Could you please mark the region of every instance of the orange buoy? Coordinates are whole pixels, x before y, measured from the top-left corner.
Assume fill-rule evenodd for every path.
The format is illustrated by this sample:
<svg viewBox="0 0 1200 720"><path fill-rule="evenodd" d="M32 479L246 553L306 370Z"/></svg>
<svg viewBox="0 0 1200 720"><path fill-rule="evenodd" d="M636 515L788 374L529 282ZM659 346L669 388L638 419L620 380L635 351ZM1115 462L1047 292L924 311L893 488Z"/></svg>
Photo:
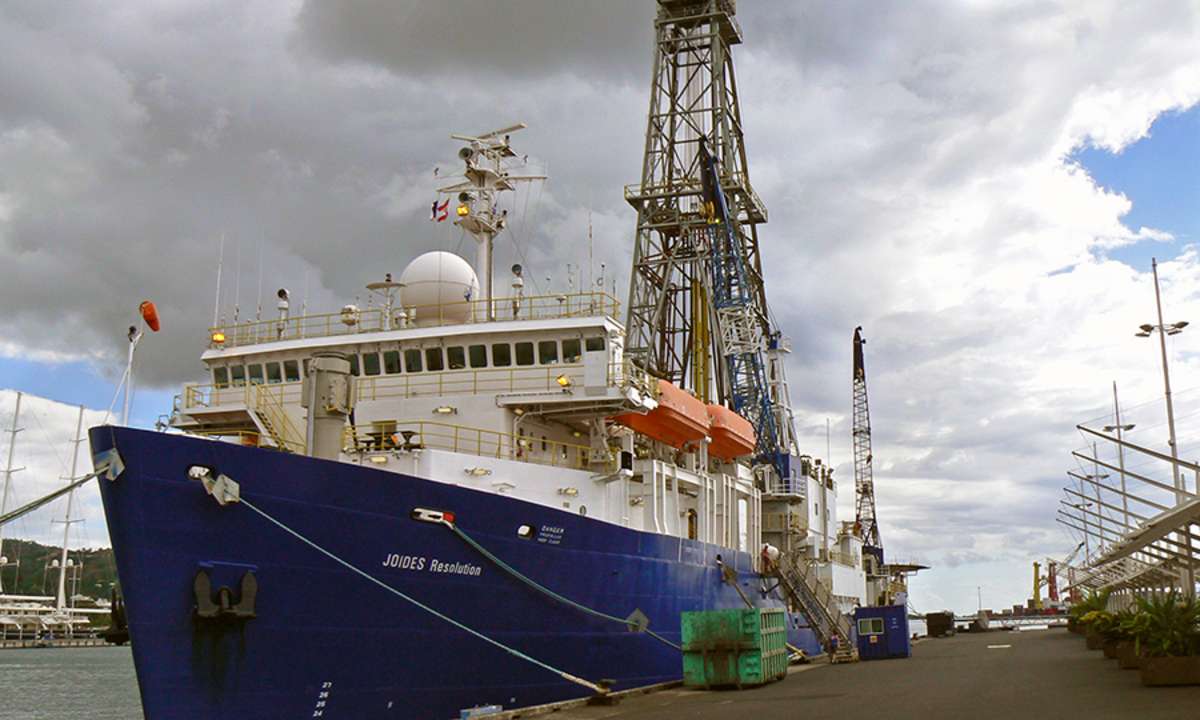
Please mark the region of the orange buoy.
<svg viewBox="0 0 1200 720"><path fill-rule="evenodd" d="M708 413L704 403L668 381L659 379L658 383L659 395L657 408L645 414L627 413L615 417L614 420L644 435L679 449L686 444L704 438L709 430Z"/></svg>
<svg viewBox="0 0 1200 720"><path fill-rule="evenodd" d="M146 300L140 304L139 308L143 319L152 331L158 332L160 328L160 323L155 304L152 301Z"/></svg>
<svg viewBox="0 0 1200 720"><path fill-rule="evenodd" d="M725 406L709 403L707 410L710 421L710 436L709 455L726 461L751 454L756 447L756 434L750 421Z"/></svg>

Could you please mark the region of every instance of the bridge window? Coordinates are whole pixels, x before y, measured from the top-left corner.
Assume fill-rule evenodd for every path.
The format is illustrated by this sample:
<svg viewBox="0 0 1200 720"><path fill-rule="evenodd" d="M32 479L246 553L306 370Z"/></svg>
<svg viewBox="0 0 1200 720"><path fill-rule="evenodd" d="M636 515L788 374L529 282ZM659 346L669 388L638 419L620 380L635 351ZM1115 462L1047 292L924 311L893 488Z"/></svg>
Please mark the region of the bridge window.
<svg viewBox="0 0 1200 720"><path fill-rule="evenodd" d="M548 341L540 341L538 344L538 359L540 364L557 364L558 360L558 350L557 341L550 340Z"/></svg>
<svg viewBox="0 0 1200 720"><path fill-rule="evenodd" d="M227 388L229 385L229 377L228 368L224 367L214 367L213 372L214 386L219 389Z"/></svg>
<svg viewBox="0 0 1200 720"><path fill-rule="evenodd" d="M295 360L287 360L283 363L285 382L296 382L300 381L299 363ZM358 359L356 355L354 359Z"/></svg>
<svg viewBox="0 0 1200 720"><path fill-rule="evenodd" d="M492 344L492 365L498 367L504 367L511 366L512 362L510 345L506 344Z"/></svg>
<svg viewBox="0 0 1200 720"><path fill-rule="evenodd" d="M487 366L487 350L485 345L471 345L468 349L469 360L471 368L481 368Z"/></svg>
<svg viewBox="0 0 1200 720"><path fill-rule="evenodd" d="M399 350L392 350L383 352L384 373L389 374L398 374L402 372L401 367L401 359Z"/></svg>
<svg viewBox="0 0 1200 720"><path fill-rule="evenodd" d="M466 355L463 346L453 346L446 349L447 362L449 370L456 370L466 368Z"/></svg>
<svg viewBox="0 0 1200 720"><path fill-rule="evenodd" d="M250 385L259 385L263 384L263 368L261 364L256 363L248 366L248 377Z"/></svg>
<svg viewBox="0 0 1200 720"><path fill-rule="evenodd" d="M576 363L580 361L581 349L581 341L577 338L575 339L566 339L562 341L562 354L564 363Z"/></svg>
<svg viewBox="0 0 1200 720"><path fill-rule="evenodd" d="M532 342L521 342L515 344L516 360L517 365L522 366L534 365L534 351Z"/></svg>
<svg viewBox="0 0 1200 720"><path fill-rule="evenodd" d="M231 377L231 383L233 387L241 387L245 386L245 368L241 365L235 365L230 367Z"/></svg>
<svg viewBox="0 0 1200 720"><path fill-rule="evenodd" d="M282 377L280 363L276 362L266 363L266 379L268 384L278 384L282 382Z"/></svg>
<svg viewBox="0 0 1200 720"><path fill-rule="evenodd" d="M410 373L418 372L422 372L422 362L420 350L414 349L409 349L404 351L404 356L406 371Z"/></svg>
<svg viewBox="0 0 1200 720"><path fill-rule="evenodd" d="M349 354L347 358L350 365L350 371L353 376L359 376L361 373L359 358L358 354Z"/></svg>
<svg viewBox="0 0 1200 720"><path fill-rule="evenodd" d="M428 371L440 371L444 369L442 349L440 347L436 348L426 348L425 353L426 366Z"/></svg>
<svg viewBox="0 0 1200 720"><path fill-rule="evenodd" d="M586 339L586 350L590 352L595 351L601 351L605 349L605 339L602 335L598 337L590 337Z"/></svg>
<svg viewBox="0 0 1200 720"><path fill-rule="evenodd" d="M378 353L364 353L362 356L363 371L366 376L377 376L381 374L381 370L380 359Z"/></svg>

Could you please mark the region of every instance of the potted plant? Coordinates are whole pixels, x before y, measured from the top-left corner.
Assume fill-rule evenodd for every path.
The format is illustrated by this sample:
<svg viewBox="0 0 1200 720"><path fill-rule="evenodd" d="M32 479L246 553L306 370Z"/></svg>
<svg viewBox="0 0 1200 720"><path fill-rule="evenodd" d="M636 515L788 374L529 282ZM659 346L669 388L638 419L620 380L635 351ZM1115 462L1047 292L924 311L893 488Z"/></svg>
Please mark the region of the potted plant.
<svg viewBox="0 0 1200 720"><path fill-rule="evenodd" d="M1135 607L1132 611L1125 614L1120 622L1120 626L1123 638L1117 645L1116 656L1120 669L1139 669L1144 655L1143 642L1147 632L1150 620L1149 616L1140 610L1140 607Z"/></svg>
<svg viewBox="0 0 1200 720"><path fill-rule="evenodd" d="M1096 625L1097 633L1102 637L1103 643L1102 647L1105 657L1109 659L1116 659L1119 644L1127 638L1123 628L1127 619L1134 614L1129 610L1124 610L1109 616Z"/></svg>
<svg viewBox="0 0 1200 720"><path fill-rule="evenodd" d="M1181 600L1174 591L1168 594L1139 600L1139 610L1147 615L1147 619L1144 641L1147 657L1143 660L1140 671L1143 684L1149 686L1200 684L1200 627L1200 606L1193 599Z"/></svg>
<svg viewBox="0 0 1200 720"><path fill-rule="evenodd" d="M1094 610L1081 617L1080 622L1086 626L1087 649L1092 650L1102 650L1107 637L1103 634L1115 620L1115 616L1103 610Z"/></svg>
<svg viewBox="0 0 1200 720"><path fill-rule="evenodd" d="M1093 591L1085 598L1079 602L1072 605L1069 611L1068 626L1069 631L1078 634L1085 634L1087 624L1082 621L1083 617L1091 612L1105 609L1108 599L1108 591L1098 593Z"/></svg>

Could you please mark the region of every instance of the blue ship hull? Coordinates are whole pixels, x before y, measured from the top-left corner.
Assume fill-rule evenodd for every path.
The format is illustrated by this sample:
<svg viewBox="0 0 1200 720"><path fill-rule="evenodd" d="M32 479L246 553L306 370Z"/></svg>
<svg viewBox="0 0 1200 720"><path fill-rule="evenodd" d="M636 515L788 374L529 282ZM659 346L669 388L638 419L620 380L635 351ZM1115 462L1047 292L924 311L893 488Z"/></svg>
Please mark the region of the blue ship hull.
<svg viewBox="0 0 1200 720"><path fill-rule="evenodd" d="M737 571L738 584L750 601L765 608L785 606L777 590L766 591L747 554L704 543L638 531L521 500L375 469L182 436L105 426L90 430L93 455L115 447L126 466L117 480L99 482L125 600L142 703L149 720L213 718L413 718L446 720L463 708L491 704L513 708L584 696L589 691L466 633L336 563L240 503L221 506L186 472L191 465L204 465L239 482L242 496L287 526L384 583L503 644L581 678L614 680L616 690L680 679L681 652L624 625L589 616L526 585L494 565L445 526L411 519L414 507L453 511L460 529L529 578L581 604L624 619L637 609L650 619L650 629L678 644L680 613L690 610L745 607L739 592L722 580L716 556ZM196 620L193 580L201 569L211 575L213 591L228 585L236 598L240 579L251 569L258 581L254 619L220 624ZM789 640L812 654L820 651L814 635L793 615ZM537 529L531 539L517 536L522 524Z"/></svg>

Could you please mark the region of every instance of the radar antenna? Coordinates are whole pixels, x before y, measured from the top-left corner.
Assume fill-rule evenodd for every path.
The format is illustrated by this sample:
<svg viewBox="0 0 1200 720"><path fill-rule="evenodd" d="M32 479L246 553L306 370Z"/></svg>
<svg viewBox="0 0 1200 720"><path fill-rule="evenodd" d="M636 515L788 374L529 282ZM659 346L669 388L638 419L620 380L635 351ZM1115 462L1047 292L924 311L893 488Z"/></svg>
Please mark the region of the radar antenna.
<svg viewBox="0 0 1200 720"><path fill-rule="evenodd" d="M507 168L506 161L517 156L509 144L509 134L527 127L523 122L474 136L452 133L451 138L468 143L457 153L465 165L463 181L437 189L439 194L450 195L456 204L455 212L457 219L453 222L473 237L478 243L476 273L480 280L485 320L495 320L493 269L493 239L507 224L507 210L498 210L497 205L498 193L514 190L517 183L546 179L541 175L511 175Z"/></svg>

